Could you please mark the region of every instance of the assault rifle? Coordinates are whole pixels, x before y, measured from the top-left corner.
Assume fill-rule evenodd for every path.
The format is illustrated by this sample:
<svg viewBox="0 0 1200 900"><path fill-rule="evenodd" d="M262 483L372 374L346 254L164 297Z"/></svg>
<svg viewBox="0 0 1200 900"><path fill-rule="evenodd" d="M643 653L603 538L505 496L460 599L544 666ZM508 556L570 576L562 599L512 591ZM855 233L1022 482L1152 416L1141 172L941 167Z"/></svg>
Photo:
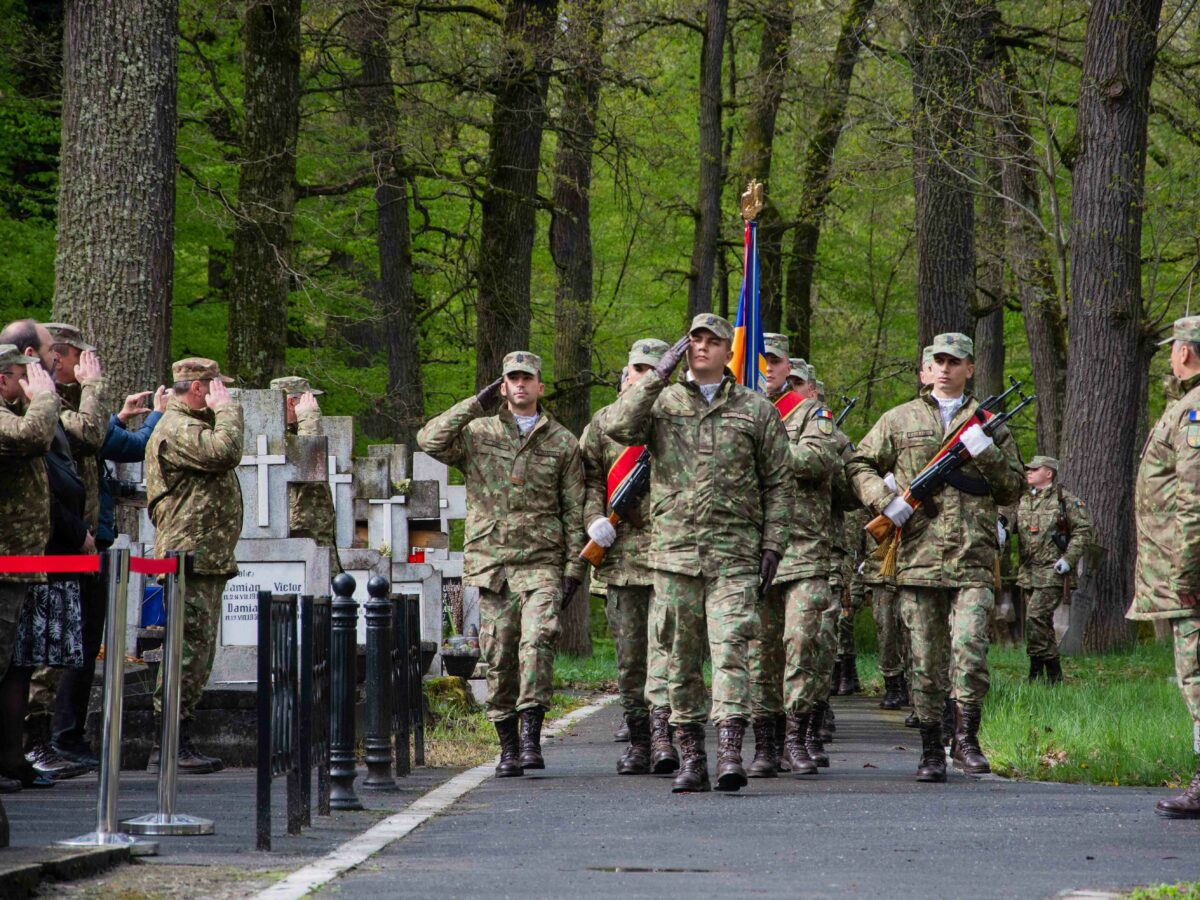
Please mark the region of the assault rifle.
<svg viewBox="0 0 1200 900"><path fill-rule="evenodd" d="M857 403L859 398L856 396L852 398L847 398L844 394L842 398L846 405L834 421L834 426L840 428L841 425Z"/></svg>
<svg viewBox="0 0 1200 900"><path fill-rule="evenodd" d="M611 510L608 520L615 527L622 521L628 520L631 510L647 492L650 486L651 464L651 456L648 449L644 449L627 476L613 493L609 503ZM599 567L608 551L591 539L579 555L594 567Z"/></svg>
<svg viewBox="0 0 1200 900"><path fill-rule="evenodd" d="M974 424L979 424L985 433L992 437L996 431L1036 399L1036 395L1025 396L1019 389L1022 383L1010 376L1011 387L1002 394L991 396L981 403L971 421L965 424L924 469L913 480L903 498L914 510L920 508L923 503L932 506L932 498L951 481L961 477L955 475L971 458L960 438L962 431ZM896 536L896 527L890 519L880 513L865 527L878 545ZM996 412L988 419L984 414L1002 407L1005 400L1015 391L1022 401L1010 411Z"/></svg>

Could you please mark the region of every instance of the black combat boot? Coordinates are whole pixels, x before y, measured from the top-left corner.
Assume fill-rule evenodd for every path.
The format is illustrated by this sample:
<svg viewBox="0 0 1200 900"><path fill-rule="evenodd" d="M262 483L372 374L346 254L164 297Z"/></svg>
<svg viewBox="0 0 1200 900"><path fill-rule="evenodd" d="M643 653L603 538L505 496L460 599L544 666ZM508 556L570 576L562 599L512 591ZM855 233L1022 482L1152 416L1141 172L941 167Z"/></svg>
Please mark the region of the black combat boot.
<svg viewBox="0 0 1200 900"><path fill-rule="evenodd" d="M1029 661L1030 665L1028 679L1031 683L1035 682L1044 675L1046 664L1046 660L1042 657L1034 656L1030 656Z"/></svg>
<svg viewBox="0 0 1200 900"><path fill-rule="evenodd" d="M524 772L520 760L520 743L519 722L517 716L514 715L494 723L500 742L500 758L495 770L496 778L523 776Z"/></svg>
<svg viewBox="0 0 1200 900"><path fill-rule="evenodd" d="M780 714L774 717L774 727L775 743L778 760L778 771L783 772L790 771L790 763L785 748L787 728L787 718L786 714Z"/></svg>
<svg viewBox="0 0 1200 900"><path fill-rule="evenodd" d="M520 711L520 762L523 769L544 769L545 765L540 743L541 731L546 708L538 706Z"/></svg>
<svg viewBox="0 0 1200 900"><path fill-rule="evenodd" d="M912 709L905 719L903 723L905 727L914 728L920 728L920 722L914 709Z"/></svg>
<svg viewBox="0 0 1200 900"><path fill-rule="evenodd" d="M810 714L788 714L787 719L785 749L784 756L788 759L789 769L794 776L799 776L816 774L818 769L815 763L809 755L805 744L809 726Z"/></svg>
<svg viewBox="0 0 1200 900"><path fill-rule="evenodd" d="M1061 666L1061 659L1058 657L1044 659L1046 677L1048 684L1053 686L1062 682L1063 678Z"/></svg>
<svg viewBox="0 0 1200 900"><path fill-rule="evenodd" d="M852 695L861 692L861 684L857 673L856 658L855 654L846 654L842 656L839 688L837 694L842 695Z"/></svg>
<svg viewBox="0 0 1200 900"><path fill-rule="evenodd" d="M704 744L704 726L700 724L681 725L676 729L682 757L678 772L673 782L672 793L706 792L711 790Z"/></svg>
<svg viewBox="0 0 1200 900"><path fill-rule="evenodd" d="M678 770L680 762L680 757L672 741L672 736L669 720L671 711L669 707L657 707L652 710L651 758L651 767L653 774L671 774Z"/></svg>
<svg viewBox="0 0 1200 900"><path fill-rule="evenodd" d="M956 726L953 756L954 765L966 774L977 775L989 774L991 771L989 763L979 744L978 733L981 721L981 706L977 704L956 704Z"/></svg>
<svg viewBox="0 0 1200 900"><path fill-rule="evenodd" d="M1186 790L1180 795L1158 801L1156 805L1156 812L1160 815L1170 818L1200 818L1200 761L1198 761L1195 775Z"/></svg>
<svg viewBox="0 0 1200 900"><path fill-rule="evenodd" d="M901 694L902 698L901 702L902 706L908 706L912 705L911 688L907 677L904 673L899 676Z"/></svg>
<svg viewBox="0 0 1200 900"><path fill-rule="evenodd" d="M822 768L829 767L830 763L829 757L825 751L824 745L821 736L824 718L829 709L828 704L817 703L809 717L809 722L805 740L805 747L809 756L817 767Z"/></svg>
<svg viewBox="0 0 1200 900"><path fill-rule="evenodd" d="M902 676L896 675L884 676L885 694L879 704L879 708L887 710L897 710L901 708L903 703L903 699L901 686Z"/></svg>
<svg viewBox="0 0 1200 900"><path fill-rule="evenodd" d="M775 731L776 716L756 717L753 722L755 745L755 755L747 771L747 778L768 778L777 776L779 768L779 757Z"/></svg>
<svg viewBox="0 0 1200 900"><path fill-rule="evenodd" d="M630 729L627 721L623 721L622 723L614 733L613 737L615 742L628 742L630 739Z"/></svg>
<svg viewBox="0 0 1200 900"><path fill-rule="evenodd" d="M842 657L839 654L835 659L831 680L831 695L837 695L839 691L841 682Z"/></svg>
<svg viewBox="0 0 1200 900"><path fill-rule="evenodd" d="M836 731L836 724L834 712L828 700L818 701L817 707L820 707L822 714L820 736L821 742L825 744L834 742Z"/></svg>
<svg viewBox="0 0 1200 900"><path fill-rule="evenodd" d="M922 782L945 782L947 778L945 753L942 741L942 726L940 722L920 723L922 743L922 753L915 779Z"/></svg>
<svg viewBox="0 0 1200 900"><path fill-rule="evenodd" d="M650 717L643 714L627 714L626 721L630 735L630 743L625 753L617 763L617 774L641 775L650 773L651 745Z"/></svg>
<svg viewBox="0 0 1200 900"><path fill-rule="evenodd" d="M742 718L730 718L718 724L719 746L719 753L716 771L717 777L715 788L722 791L736 791L747 784L747 775L742 763L742 747L746 724Z"/></svg>

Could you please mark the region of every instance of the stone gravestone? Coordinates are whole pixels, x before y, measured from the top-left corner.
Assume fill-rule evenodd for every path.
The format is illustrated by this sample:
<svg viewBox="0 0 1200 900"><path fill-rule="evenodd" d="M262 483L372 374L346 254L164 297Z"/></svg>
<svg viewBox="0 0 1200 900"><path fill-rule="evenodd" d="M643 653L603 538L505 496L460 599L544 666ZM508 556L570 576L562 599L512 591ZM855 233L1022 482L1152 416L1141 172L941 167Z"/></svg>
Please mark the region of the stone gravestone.
<svg viewBox="0 0 1200 900"><path fill-rule="evenodd" d="M355 526L353 480L353 454L354 444L353 417L322 417L320 421L320 431L327 439L328 449L327 478L332 496L336 520L336 543L339 548L352 548L355 536Z"/></svg>
<svg viewBox="0 0 1200 900"><path fill-rule="evenodd" d="M467 510L465 485L449 485L449 468L422 451L414 455L413 468L414 480L437 482L439 491L440 524L442 532L448 535L453 521L466 519ZM450 592L461 591L462 598L464 631L472 625L478 628L480 624L479 609L479 590L474 587L462 587L463 569L463 553L459 551L426 552L425 561L439 570L442 574L444 589Z"/></svg>

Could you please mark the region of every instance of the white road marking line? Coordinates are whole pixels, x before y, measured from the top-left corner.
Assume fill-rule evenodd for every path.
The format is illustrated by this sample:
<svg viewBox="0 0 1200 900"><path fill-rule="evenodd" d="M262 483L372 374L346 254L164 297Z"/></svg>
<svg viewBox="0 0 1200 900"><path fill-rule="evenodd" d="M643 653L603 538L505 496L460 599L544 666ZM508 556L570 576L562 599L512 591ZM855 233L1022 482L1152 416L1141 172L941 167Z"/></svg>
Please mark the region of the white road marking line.
<svg viewBox="0 0 1200 900"><path fill-rule="evenodd" d="M495 762L482 764L465 771L421 796L405 809L383 820L356 837L342 844L320 859L293 872L284 879L255 896L264 900L297 900L359 865L395 841L401 839L431 817L445 810L463 796L493 776ZM544 736L553 737L616 700L616 695L607 695L594 703L573 711L549 724L543 730Z"/></svg>

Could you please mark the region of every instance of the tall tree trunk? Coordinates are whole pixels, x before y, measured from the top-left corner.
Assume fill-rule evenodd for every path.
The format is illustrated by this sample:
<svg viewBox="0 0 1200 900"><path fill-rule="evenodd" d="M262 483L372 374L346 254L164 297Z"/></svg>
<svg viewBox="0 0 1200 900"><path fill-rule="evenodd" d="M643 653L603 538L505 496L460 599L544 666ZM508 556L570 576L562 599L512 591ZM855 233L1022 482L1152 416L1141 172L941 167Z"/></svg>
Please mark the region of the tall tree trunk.
<svg viewBox="0 0 1200 900"><path fill-rule="evenodd" d="M1066 442L1064 479L1089 506L1108 557L1096 577L1097 605L1084 640L1096 651L1132 645L1135 631L1123 616L1131 596L1133 560L1133 475L1135 470L1139 380L1137 373L1143 350L1140 255L1148 110L1161 0L1095 0L1088 19L1078 114L1079 157L1075 166L1071 206L1073 222L1069 350L1065 409L1071 410L1072 429Z"/></svg>
<svg viewBox="0 0 1200 900"><path fill-rule="evenodd" d="M347 35L361 66L357 95L356 112L368 128L368 149L376 182L374 196L377 213L377 238L380 273L379 303L388 358L387 412L393 440L415 450L415 436L424 414L416 304L412 281L412 266L407 184L399 141L399 115L392 80L392 63L388 37L389 21L384 8L375 0L370 0L354 8L346 20Z"/></svg>
<svg viewBox="0 0 1200 900"><path fill-rule="evenodd" d="M752 82L740 160L739 191L752 178L764 183L765 206L759 218L758 236L760 260L760 302L764 331L779 332L782 316L782 251L783 225L772 191L771 170L776 121L788 68L791 31L793 18L791 0L773 0L762 12L762 30L757 68Z"/></svg>
<svg viewBox="0 0 1200 900"><path fill-rule="evenodd" d="M980 398L1003 392L1005 357L1004 330L1005 265L1004 200L999 196L1000 184L999 162L992 154L983 163L987 172L989 190L980 198L979 223L979 249L977 272L977 291L973 299L971 311L974 322L975 369L974 392Z"/></svg>
<svg viewBox="0 0 1200 900"><path fill-rule="evenodd" d="M176 0L68 0L64 8L62 126L54 317L77 325L100 350L113 398L165 382L169 373L174 230L178 5Z"/></svg>
<svg viewBox="0 0 1200 900"><path fill-rule="evenodd" d="M713 282L721 218L722 168L722 91L721 76L728 15L728 0L706 0L705 24L701 55L699 90L699 186L688 289L688 319L712 309Z"/></svg>
<svg viewBox="0 0 1200 900"><path fill-rule="evenodd" d="M970 310L975 293L974 196L969 178L974 158L973 137L976 69L982 10L973 0L913 0L913 143L917 257L917 311L919 347L927 346L938 332L972 332Z"/></svg>
<svg viewBox="0 0 1200 900"><path fill-rule="evenodd" d="M560 421L578 436L590 419L592 335L593 262L590 223L590 194L593 149L600 89L604 5L608 0L566 0L565 13L563 96L555 161L554 210L550 232L551 250L558 274L555 297L555 411ZM590 605L581 597L561 615L560 650L575 656L591 657Z"/></svg>
<svg viewBox="0 0 1200 900"><path fill-rule="evenodd" d="M273 378L284 374L286 361L288 299L292 269L292 236L296 173L296 148L299 119L299 82L301 19L300 0L248 0L243 19L244 112L240 137L240 176L236 227L234 231L228 331L228 368L246 386L263 387Z"/></svg>
<svg viewBox="0 0 1200 900"><path fill-rule="evenodd" d="M479 256L476 331L476 386L482 388L499 376L504 354L519 349L528 349L530 342L530 319L531 263L536 224L536 197L550 63L558 9L557 0L512 0L507 6L503 26L504 47L495 83L486 183L483 193Z"/></svg>
<svg viewBox="0 0 1200 900"><path fill-rule="evenodd" d="M842 24L838 40L825 77L825 102L818 115L816 125L805 149L801 181L801 197L786 276L786 320L793 354L807 359L811 353L811 301L816 257L821 228L831 189L831 176L835 152L844 124L847 100L863 32L876 0L852 0Z"/></svg>

